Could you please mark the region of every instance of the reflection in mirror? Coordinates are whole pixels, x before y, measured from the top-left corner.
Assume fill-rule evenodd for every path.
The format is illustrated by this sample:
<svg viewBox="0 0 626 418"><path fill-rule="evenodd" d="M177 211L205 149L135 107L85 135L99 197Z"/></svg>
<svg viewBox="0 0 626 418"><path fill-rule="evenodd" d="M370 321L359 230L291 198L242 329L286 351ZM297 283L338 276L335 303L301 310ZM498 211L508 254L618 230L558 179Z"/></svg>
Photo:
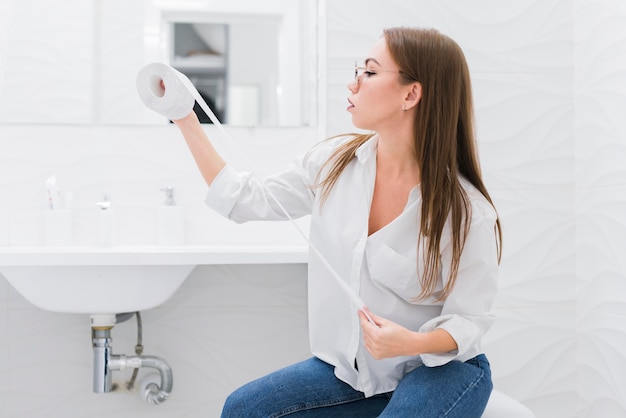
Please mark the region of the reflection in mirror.
<svg viewBox="0 0 626 418"><path fill-rule="evenodd" d="M135 81L138 70L149 62L165 62L187 75L207 100L223 123L250 126L300 126L316 124L316 106L314 102L316 85L316 0L230 0L226 2L163 0L130 1L124 0L66 0L59 2L44 0L2 0L9 3L0 30L0 61L2 77L0 88L0 123L57 124L168 124L166 120L142 106L136 92Z"/></svg>
<svg viewBox="0 0 626 418"><path fill-rule="evenodd" d="M220 23L177 22L173 23L173 38L171 43L173 52L170 57L170 64L189 78L222 123L251 126L264 125L294 125L301 117L301 111L296 92L300 89L300 71L293 71L287 74L281 73L279 66L280 58L278 52L281 20L279 16L257 16L249 16L249 22L242 21L241 16L230 17L222 16ZM210 123L208 118L201 109L197 109L202 122ZM281 106L281 102L289 99L290 106Z"/></svg>
<svg viewBox="0 0 626 418"><path fill-rule="evenodd" d="M232 118L226 119L226 106L231 103L227 95L228 80L229 25L221 23L182 23L178 22L173 24L172 54L170 64L179 71L186 75L197 89L200 95L212 110L221 123L232 123ZM210 119L197 104L194 108L199 117L201 123L211 123ZM259 121L255 123L248 123L255 126Z"/></svg>

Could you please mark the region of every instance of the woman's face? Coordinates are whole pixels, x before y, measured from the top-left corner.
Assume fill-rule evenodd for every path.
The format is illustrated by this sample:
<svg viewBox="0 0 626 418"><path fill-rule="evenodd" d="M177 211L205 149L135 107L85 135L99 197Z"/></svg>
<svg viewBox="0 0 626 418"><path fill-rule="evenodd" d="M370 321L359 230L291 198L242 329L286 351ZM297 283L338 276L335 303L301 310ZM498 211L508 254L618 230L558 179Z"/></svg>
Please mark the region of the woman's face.
<svg viewBox="0 0 626 418"><path fill-rule="evenodd" d="M381 38L372 48L368 54L364 64L364 68L360 69L357 79L348 84L348 88L351 93L348 99L349 105L347 109L352 115L353 125L358 128L380 132L386 127L393 127L403 115L404 100L407 93L407 85L401 84L398 67L390 55L384 38Z"/></svg>

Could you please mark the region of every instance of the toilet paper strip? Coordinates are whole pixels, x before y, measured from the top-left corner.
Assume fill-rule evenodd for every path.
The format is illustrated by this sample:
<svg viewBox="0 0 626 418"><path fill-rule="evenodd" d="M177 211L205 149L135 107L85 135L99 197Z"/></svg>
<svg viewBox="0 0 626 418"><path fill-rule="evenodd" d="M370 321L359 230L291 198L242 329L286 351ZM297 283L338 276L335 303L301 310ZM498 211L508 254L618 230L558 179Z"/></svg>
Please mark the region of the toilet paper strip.
<svg viewBox="0 0 626 418"><path fill-rule="evenodd" d="M151 63L142 68L139 72L137 78L137 88L140 97L147 107L172 120L181 119L193 111L194 101L197 101L200 106L230 145L234 147L234 144L218 119L200 95L195 87L186 76L175 69L163 63ZM306 241L311 249L320 259L337 283L346 293L357 307L365 313L371 323L375 323L364 309L365 305L360 297L339 275L319 250L312 243L307 235L302 230L271 191L266 189L267 193L275 202L281 211ZM243 161L251 173L250 165ZM162 80L165 88L160 86Z"/></svg>

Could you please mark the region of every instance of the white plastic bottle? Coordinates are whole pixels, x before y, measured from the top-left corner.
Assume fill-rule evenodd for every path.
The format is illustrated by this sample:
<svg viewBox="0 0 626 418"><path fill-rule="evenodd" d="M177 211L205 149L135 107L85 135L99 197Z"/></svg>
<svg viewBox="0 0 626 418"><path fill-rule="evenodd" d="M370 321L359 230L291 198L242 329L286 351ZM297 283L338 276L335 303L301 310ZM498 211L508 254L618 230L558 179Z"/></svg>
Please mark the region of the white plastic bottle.
<svg viewBox="0 0 626 418"><path fill-rule="evenodd" d="M174 188L170 186L161 189L165 194L165 200L163 205L157 207L157 244L165 246L181 246L185 244L184 211L184 207L176 205L174 194Z"/></svg>

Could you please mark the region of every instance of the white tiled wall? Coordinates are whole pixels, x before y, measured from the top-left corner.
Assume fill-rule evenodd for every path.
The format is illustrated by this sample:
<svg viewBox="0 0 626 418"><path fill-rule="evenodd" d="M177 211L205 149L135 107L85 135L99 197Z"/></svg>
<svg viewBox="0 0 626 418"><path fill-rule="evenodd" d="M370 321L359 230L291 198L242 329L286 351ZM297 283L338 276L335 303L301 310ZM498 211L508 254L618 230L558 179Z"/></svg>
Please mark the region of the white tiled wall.
<svg viewBox="0 0 626 418"><path fill-rule="evenodd" d="M618 0L608 1L578 0L575 9L576 70L575 74L576 134L575 160L576 164L576 282L577 286L578 388L582 400L581 417L617 417L626 415L626 356L623 348L626 343L626 221L626 63L626 2Z"/></svg>
<svg viewBox="0 0 626 418"><path fill-rule="evenodd" d="M328 82L322 105L329 135L350 130L345 98L355 59L361 59L386 25L434 26L456 39L466 52L473 78L481 156L487 184L501 214L505 236L500 291L496 305L497 322L485 341L497 387L528 405L539 418L616 418L626 416L626 361L622 350L626 343L626 220L626 28L626 3L622 0L474 0L341 0L326 0L323 11L326 22ZM226 393L242 383L285 364L307 357L305 265L275 266L218 266L197 268L175 296L163 306L143 313L145 351L170 361L174 371L173 397L158 407L147 406L135 393L91 394L91 353L88 318L39 311L20 298L5 280L0 280L0 417L98 417L111 416L217 417ZM56 172L62 187L75 192L75 241L88 245L94 238L90 230L93 203L102 191L111 192L117 204L121 239L128 244L148 244L154 242L152 215L163 183L174 183L188 212L187 230L190 243L215 243L246 239L264 242L268 236L285 243L301 242L289 225L269 224L235 227L215 217L202 204L204 187L174 127L0 125L0 245L34 245L42 243L40 216L44 178ZM232 131L260 172L269 172L316 141L316 133L308 129L242 130ZM114 327L115 352L133 354L135 325L130 321Z"/></svg>

